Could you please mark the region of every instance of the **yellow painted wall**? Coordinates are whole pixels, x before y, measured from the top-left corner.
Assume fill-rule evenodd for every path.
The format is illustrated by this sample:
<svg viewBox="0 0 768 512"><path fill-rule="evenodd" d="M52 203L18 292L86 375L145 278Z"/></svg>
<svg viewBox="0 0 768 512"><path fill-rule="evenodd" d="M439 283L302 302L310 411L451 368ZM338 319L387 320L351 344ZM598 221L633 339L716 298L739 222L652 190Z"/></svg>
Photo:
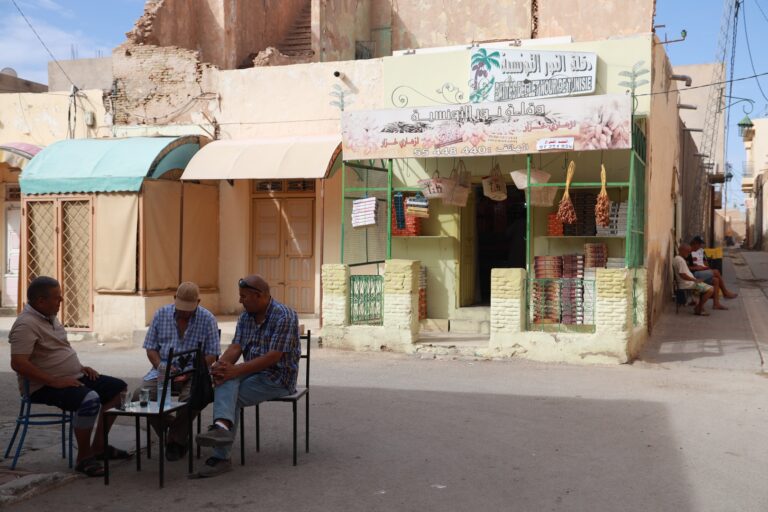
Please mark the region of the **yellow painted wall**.
<svg viewBox="0 0 768 512"><path fill-rule="evenodd" d="M670 267L670 259L675 250L674 229L674 200L673 193L674 169L678 164L680 156L679 119L677 108L678 94L676 93L677 83L669 80L672 70L663 45L656 44L654 48L652 79L654 91L670 91L670 94L657 94L652 97L650 121L648 125L648 151L646 173L646 196L647 200L645 238L646 242L647 294L647 312L649 329L660 315L664 305L671 292Z"/></svg>
<svg viewBox="0 0 768 512"><path fill-rule="evenodd" d="M45 146L67 137L67 119L70 100L67 93L24 93L20 94L0 94L0 142L25 142L41 146ZM111 136L111 127L104 125L104 115L105 111L102 100L102 91L101 90L82 91L78 98L77 117L78 121L74 138L94 138ZM95 113L96 126L92 129L84 125L85 111L91 111Z"/></svg>

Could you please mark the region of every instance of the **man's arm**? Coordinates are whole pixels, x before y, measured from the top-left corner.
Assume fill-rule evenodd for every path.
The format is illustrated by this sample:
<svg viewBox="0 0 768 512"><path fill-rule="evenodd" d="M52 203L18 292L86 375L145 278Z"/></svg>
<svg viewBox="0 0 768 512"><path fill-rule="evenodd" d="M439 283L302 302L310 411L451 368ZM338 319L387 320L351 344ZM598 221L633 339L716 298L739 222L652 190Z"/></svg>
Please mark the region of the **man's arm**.
<svg viewBox="0 0 768 512"><path fill-rule="evenodd" d="M234 364L229 356L231 347L237 346L238 358L240 352L239 345L232 344L225 352L213 368L211 372L217 384L240 376L249 375L269 368L277 364L282 356L284 352L276 351L271 351L264 355L254 359L238 364ZM238 359L234 357L234 362Z"/></svg>
<svg viewBox="0 0 768 512"><path fill-rule="evenodd" d="M29 380L42 383L47 386L56 388L79 387L83 385L79 380L73 377L65 377L55 378L40 369L31 362L29 354L11 354L11 368L16 372Z"/></svg>

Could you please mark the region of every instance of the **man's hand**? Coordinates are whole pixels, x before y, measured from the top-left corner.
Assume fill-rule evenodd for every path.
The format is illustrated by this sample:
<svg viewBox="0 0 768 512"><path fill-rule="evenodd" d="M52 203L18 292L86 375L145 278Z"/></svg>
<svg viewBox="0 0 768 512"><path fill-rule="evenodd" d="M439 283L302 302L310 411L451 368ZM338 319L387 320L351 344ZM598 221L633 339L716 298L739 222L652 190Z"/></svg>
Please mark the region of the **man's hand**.
<svg viewBox="0 0 768 512"><path fill-rule="evenodd" d="M215 384L220 384L238 376L238 372L235 365L226 361L220 360L214 364L211 369L211 375L213 376Z"/></svg>
<svg viewBox="0 0 768 512"><path fill-rule="evenodd" d="M95 380L99 377L99 373L90 367L84 366L80 370L91 380Z"/></svg>
<svg viewBox="0 0 768 512"><path fill-rule="evenodd" d="M51 387L60 389L63 388L76 387L80 387L84 385L77 379L73 377L63 377L55 379L48 384Z"/></svg>

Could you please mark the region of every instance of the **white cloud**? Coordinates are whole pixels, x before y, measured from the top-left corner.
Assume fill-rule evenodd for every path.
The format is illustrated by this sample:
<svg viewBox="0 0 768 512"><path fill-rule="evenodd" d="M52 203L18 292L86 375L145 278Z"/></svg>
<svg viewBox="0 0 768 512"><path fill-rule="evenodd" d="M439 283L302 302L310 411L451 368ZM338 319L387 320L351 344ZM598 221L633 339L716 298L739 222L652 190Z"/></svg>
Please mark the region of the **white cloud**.
<svg viewBox="0 0 768 512"><path fill-rule="evenodd" d="M28 17L31 12L34 16L35 11L41 11L39 10L49 11L68 18L74 18L75 14L72 10L65 7L54 0L15 0Z"/></svg>
<svg viewBox="0 0 768 512"><path fill-rule="evenodd" d="M20 14L0 18L0 68L11 67L17 71L18 77L46 84L48 80L47 68L50 57ZM99 43L80 30L70 31L59 28L32 17L27 12L27 17L57 60L66 60L71 58L72 47L75 46L79 58L94 58L99 51L104 56L111 56L111 48ZM59 5L51 0L34 0L39 3Z"/></svg>

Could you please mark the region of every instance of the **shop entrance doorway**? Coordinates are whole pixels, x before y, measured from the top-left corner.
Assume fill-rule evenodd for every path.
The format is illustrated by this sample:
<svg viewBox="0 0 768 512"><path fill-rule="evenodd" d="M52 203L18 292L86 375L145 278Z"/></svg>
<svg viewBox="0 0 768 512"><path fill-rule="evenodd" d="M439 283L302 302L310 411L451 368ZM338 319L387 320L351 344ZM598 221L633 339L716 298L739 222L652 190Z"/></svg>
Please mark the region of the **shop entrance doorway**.
<svg viewBox="0 0 768 512"><path fill-rule="evenodd" d="M475 187L472 196L474 200L468 203L464 210L471 210L462 213L462 232L461 267L464 274L472 272L472 280L465 275L462 278L461 306L482 305L490 305L491 293L491 268L525 268L525 258L526 210L524 192L511 185L507 187L507 199L503 201L494 201L484 196L481 187Z"/></svg>

